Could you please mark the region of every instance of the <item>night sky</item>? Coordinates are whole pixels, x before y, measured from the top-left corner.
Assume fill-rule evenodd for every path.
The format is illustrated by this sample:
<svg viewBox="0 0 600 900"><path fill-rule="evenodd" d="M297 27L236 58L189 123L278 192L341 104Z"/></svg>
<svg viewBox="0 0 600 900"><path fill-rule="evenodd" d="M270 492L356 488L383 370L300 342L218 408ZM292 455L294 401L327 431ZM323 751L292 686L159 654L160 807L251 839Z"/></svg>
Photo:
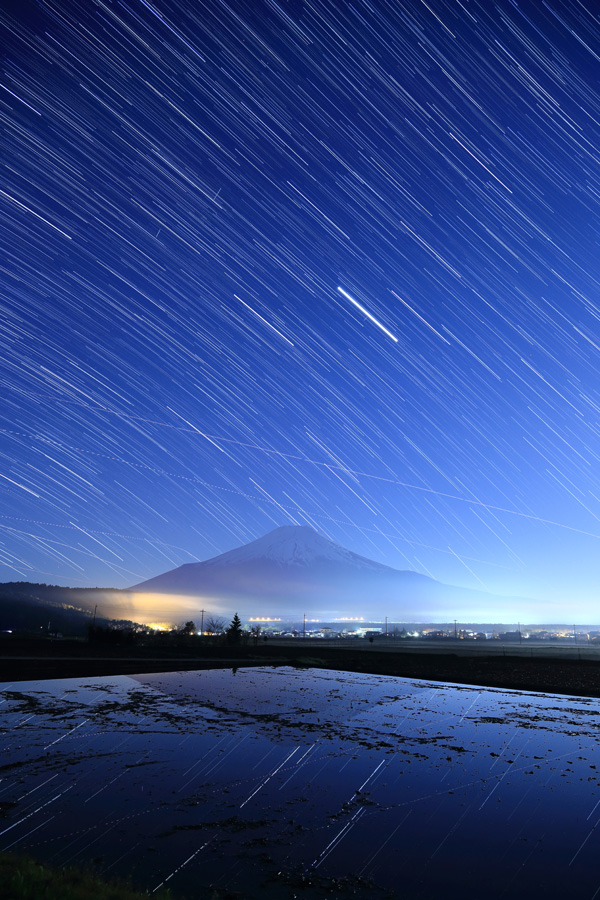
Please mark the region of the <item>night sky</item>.
<svg viewBox="0 0 600 900"><path fill-rule="evenodd" d="M600 567L600 16L591 2L564 2L245 0L177 3L172 0L10 0L0 13L1 216L0 581L40 581L64 585L125 587L184 563L210 558L285 524L308 524L349 549L391 566L415 570L448 583L542 600L552 621L596 620Z"/></svg>

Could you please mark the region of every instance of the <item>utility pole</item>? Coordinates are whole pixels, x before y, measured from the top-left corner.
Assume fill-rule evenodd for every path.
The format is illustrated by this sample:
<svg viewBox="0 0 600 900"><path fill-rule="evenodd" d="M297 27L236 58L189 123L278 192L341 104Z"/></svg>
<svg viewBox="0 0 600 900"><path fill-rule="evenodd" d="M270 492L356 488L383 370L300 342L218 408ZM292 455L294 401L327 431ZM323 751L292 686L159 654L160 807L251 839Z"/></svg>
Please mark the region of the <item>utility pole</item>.
<svg viewBox="0 0 600 900"><path fill-rule="evenodd" d="M96 620L97 604L95 604L93 619L93 628L95 629Z"/></svg>
<svg viewBox="0 0 600 900"><path fill-rule="evenodd" d="M201 637L204 633L204 628L203 624L204 620L204 614L205 610L203 608L201 611L201 633L200 631Z"/></svg>
<svg viewBox="0 0 600 900"><path fill-rule="evenodd" d="M457 639L457 620L454 620L454 627L455 639Z"/></svg>
<svg viewBox="0 0 600 900"><path fill-rule="evenodd" d="M303 639L305 639L306 635L306 614L304 614L303 619Z"/></svg>
<svg viewBox="0 0 600 900"><path fill-rule="evenodd" d="M521 645L522 641L521 632L520 622L518 624L519 638L519 642Z"/></svg>

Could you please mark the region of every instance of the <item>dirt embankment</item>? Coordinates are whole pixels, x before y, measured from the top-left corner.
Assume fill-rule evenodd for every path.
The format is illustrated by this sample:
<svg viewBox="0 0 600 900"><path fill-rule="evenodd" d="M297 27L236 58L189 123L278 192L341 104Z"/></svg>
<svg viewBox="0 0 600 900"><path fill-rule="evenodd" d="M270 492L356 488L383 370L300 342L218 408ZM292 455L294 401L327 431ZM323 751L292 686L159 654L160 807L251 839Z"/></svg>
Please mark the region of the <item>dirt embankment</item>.
<svg viewBox="0 0 600 900"><path fill-rule="evenodd" d="M559 693L578 696L600 697L600 664L592 661L510 657L458 656L448 653L422 655L401 649L398 653L359 648L304 646L293 643L285 647L259 643L239 647L194 645L177 648L92 646L82 642L58 641L3 641L0 645L0 682L57 678L113 675L255 665L298 665L492 687Z"/></svg>

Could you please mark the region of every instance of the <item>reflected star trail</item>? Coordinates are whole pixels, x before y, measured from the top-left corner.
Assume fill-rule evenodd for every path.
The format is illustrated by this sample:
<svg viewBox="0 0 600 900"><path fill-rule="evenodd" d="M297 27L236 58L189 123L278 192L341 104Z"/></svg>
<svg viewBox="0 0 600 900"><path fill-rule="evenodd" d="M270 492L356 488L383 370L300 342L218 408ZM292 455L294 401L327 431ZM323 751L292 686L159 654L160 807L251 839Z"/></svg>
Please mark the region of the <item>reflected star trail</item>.
<svg viewBox="0 0 600 900"><path fill-rule="evenodd" d="M600 548L600 255L598 251L600 183L600 20L585 3L384 2L230 2L11 0L0 13L3 64L0 78L2 279L0 580L125 587L181 564L211 557L288 523L308 524L350 549L388 565L429 574L443 582L546 601L549 621L575 615L594 622Z"/></svg>

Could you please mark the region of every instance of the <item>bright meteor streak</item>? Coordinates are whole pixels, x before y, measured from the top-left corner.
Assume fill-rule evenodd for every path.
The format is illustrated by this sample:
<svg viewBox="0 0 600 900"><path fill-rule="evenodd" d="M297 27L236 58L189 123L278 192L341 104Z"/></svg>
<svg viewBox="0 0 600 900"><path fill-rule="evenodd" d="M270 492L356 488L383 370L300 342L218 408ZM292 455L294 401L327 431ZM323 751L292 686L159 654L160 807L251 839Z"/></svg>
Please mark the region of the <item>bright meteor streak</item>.
<svg viewBox="0 0 600 900"><path fill-rule="evenodd" d="M389 337L395 342L399 340L389 331L369 312L359 303L342 288L338 286L337 290L354 305L371 321L376 325Z"/></svg>

